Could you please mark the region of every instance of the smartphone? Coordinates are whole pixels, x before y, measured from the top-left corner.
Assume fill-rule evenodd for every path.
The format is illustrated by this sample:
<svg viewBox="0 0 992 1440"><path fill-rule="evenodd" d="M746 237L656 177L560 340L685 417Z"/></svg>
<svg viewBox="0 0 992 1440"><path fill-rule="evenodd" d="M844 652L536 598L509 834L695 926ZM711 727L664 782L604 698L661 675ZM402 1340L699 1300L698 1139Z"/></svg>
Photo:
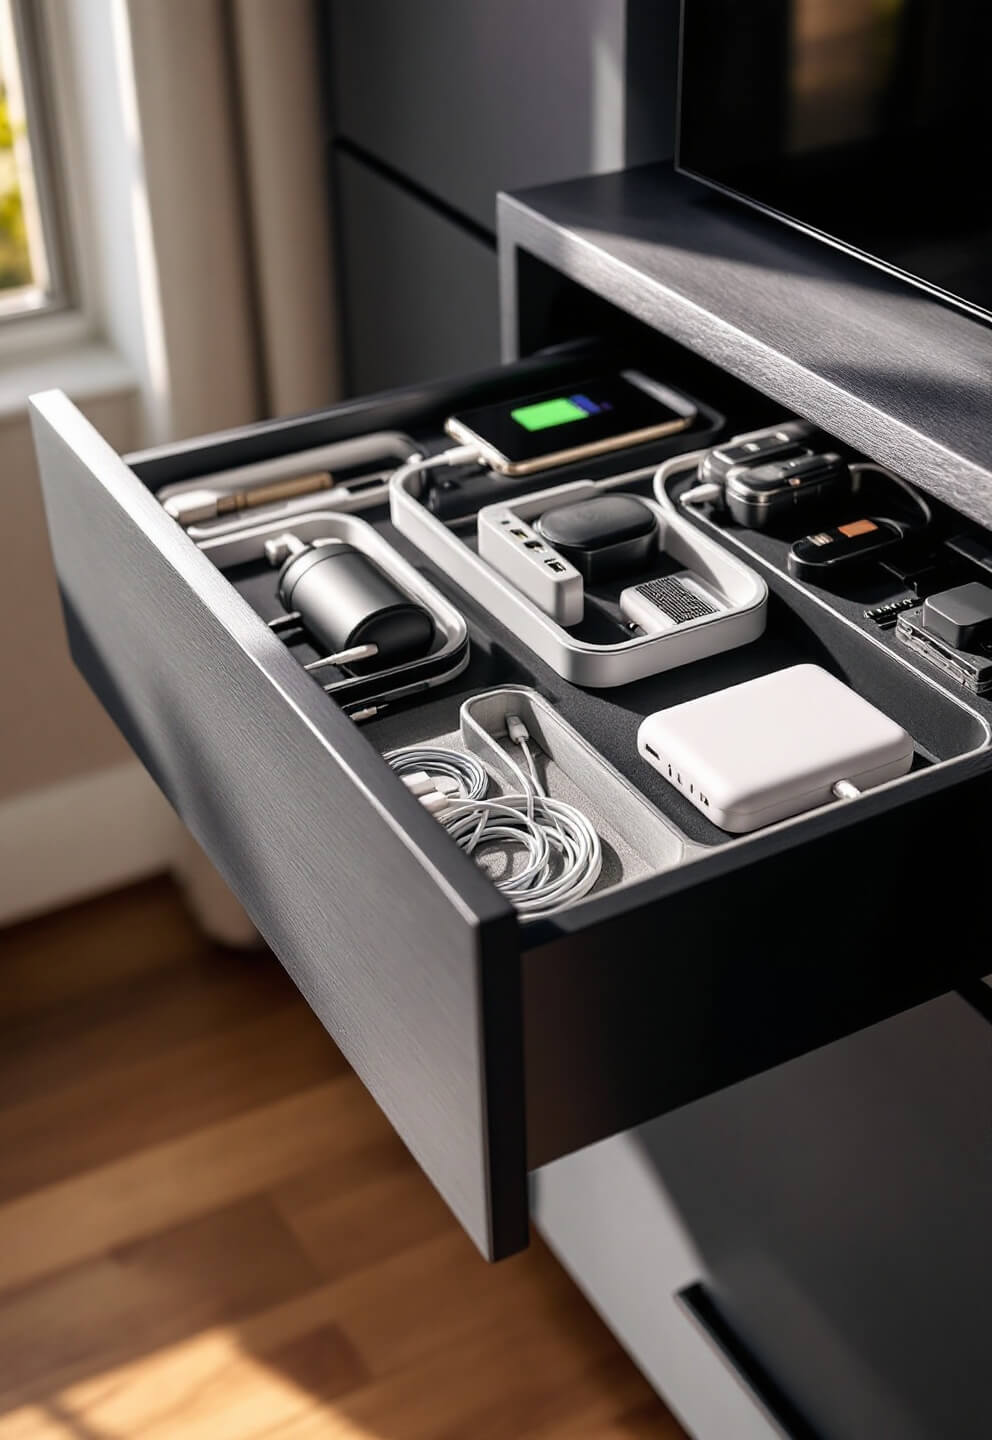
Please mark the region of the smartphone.
<svg viewBox="0 0 992 1440"><path fill-rule="evenodd" d="M475 445L484 461L500 473L517 477L661 438L689 428L698 414L692 401L638 372L630 370L617 375L595 379L561 389L478 408L448 418L444 428L458 443Z"/></svg>

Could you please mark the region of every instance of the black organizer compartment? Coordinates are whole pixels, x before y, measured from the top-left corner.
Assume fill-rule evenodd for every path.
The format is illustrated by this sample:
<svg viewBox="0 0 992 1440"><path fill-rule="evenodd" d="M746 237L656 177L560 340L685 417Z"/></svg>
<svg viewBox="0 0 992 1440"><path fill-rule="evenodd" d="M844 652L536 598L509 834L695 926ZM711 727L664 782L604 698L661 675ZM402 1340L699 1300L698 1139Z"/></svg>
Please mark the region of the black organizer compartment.
<svg viewBox="0 0 992 1440"><path fill-rule="evenodd" d="M992 567L992 536L939 502L927 498L932 521L924 534L909 535L903 545L826 586L795 578L789 573L787 559L792 539L813 527L758 531L736 524L726 512L712 505L680 506L681 513L757 568L769 584L770 590L784 599L812 634L838 633L852 675L839 674L856 688L871 682L871 675L859 676L855 662L856 654L887 657L882 670L896 690L892 704L902 704L903 675L908 668L923 698L909 704L903 724L935 758L948 758L971 747L962 743L949 753L945 745L957 732L947 700L964 707L981 723L992 725L992 698L975 694L949 680L944 673L897 640L894 623L879 626L865 612L915 592L905 576L919 575L919 598L970 580L992 581L991 570L945 546L947 539L965 536L989 548L989 563ZM685 466L673 460L665 486L673 500L698 481L695 461L687 456ZM850 501L835 515L820 516L820 526L826 528L853 518L859 513L859 501ZM950 729L945 741L934 727L940 714ZM873 701L884 709L888 706L884 696ZM860 513L879 513L866 504ZM935 692L939 699L927 700Z"/></svg>

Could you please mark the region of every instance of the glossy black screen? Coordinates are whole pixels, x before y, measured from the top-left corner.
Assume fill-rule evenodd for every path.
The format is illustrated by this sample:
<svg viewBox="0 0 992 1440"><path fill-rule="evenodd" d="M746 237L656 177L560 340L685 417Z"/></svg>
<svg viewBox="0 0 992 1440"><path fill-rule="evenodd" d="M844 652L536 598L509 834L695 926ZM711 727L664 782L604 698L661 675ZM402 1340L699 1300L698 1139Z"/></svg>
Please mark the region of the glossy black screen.
<svg viewBox="0 0 992 1440"><path fill-rule="evenodd" d="M987 314L992 312L992 110L992 5L985 0L717 0L684 0L678 166L684 171L794 221Z"/></svg>

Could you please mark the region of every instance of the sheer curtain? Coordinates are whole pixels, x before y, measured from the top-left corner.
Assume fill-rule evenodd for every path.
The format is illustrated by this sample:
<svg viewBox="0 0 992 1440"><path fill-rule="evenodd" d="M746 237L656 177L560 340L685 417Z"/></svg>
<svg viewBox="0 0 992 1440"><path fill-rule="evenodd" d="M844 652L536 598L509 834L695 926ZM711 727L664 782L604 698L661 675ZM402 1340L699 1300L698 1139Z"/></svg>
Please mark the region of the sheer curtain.
<svg viewBox="0 0 992 1440"><path fill-rule="evenodd" d="M313 0L127 0L138 115L167 354L173 438L324 405L337 397L339 384L321 70Z"/></svg>
<svg viewBox="0 0 992 1440"><path fill-rule="evenodd" d="M174 439L327 405L340 394L324 109L314 7L310 0L123 0L126 5L136 107L165 353L168 424ZM219 941L244 945L256 937L249 921L207 859L184 831L177 843L176 871L201 925Z"/></svg>

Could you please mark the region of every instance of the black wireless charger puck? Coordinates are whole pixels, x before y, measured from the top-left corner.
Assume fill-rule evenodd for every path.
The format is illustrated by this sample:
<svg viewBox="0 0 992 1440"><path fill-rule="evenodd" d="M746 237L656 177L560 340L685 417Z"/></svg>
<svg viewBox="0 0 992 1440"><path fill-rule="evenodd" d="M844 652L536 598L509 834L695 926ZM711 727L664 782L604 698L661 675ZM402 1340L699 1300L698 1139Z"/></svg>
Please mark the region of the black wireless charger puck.
<svg viewBox="0 0 992 1440"><path fill-rule="evenodd" d="M540 536L578 570L587 583L593 583L644 568L656 546L657 520L650 507L636 496L617 494L596 496L589 499L554 507L541 516L535 527Z"/></svg>

